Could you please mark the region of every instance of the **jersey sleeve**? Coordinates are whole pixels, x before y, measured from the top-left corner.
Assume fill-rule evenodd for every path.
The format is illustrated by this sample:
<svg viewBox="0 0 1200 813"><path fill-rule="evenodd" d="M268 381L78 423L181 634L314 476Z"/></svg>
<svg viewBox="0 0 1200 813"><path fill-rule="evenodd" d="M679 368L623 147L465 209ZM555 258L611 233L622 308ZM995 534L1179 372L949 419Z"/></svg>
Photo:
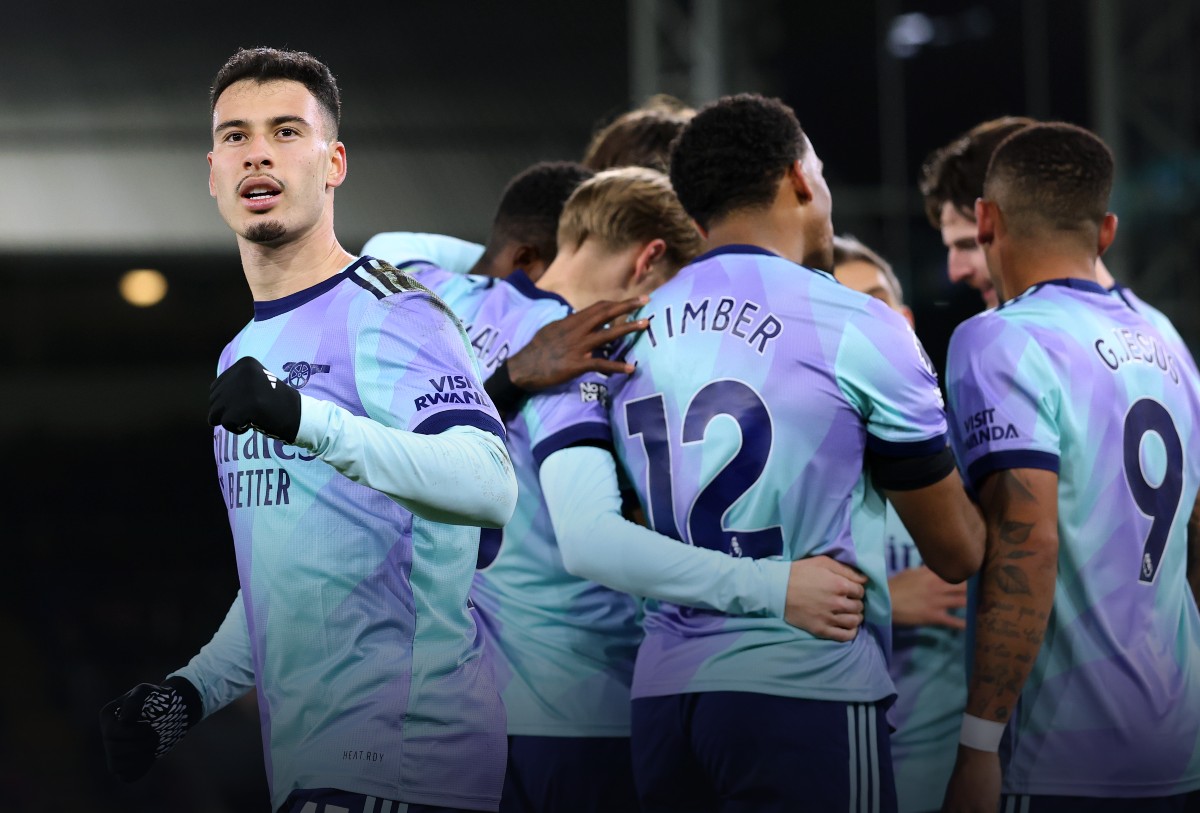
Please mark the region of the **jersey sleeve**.
<svg viewBox="0 0 1200 813"><path fill-rule="evenodd" d="M385 232L374 235L366 242L360 254L374 256L398 267L402 264L414 260L423 260L443 268L452 273L465 274L473 268L484 252L484 246L448 235L407 232Z"/></svg>
<svg viewBox="0 0 1200 813"><path fill-rule="evenodd" d="M944 406L933 365L916 335L901 317L878 301L871 300L863 311L846 326L836 359L837 378L842 391L865 419L868 450L891 457L913 457L937 454L947 446L947 426Z"/></svg>
<svg viewBox="0 0 1200 813"><path fill-rule="evenodd" d="M734 557L715 550L688 545L623 518L616 466L610 451L594 448L567 448L548 457L540 471L540 481L565 567L573 574L632 595L739 615L784 617L791 563L775 558Z"/></svg>
<svg viewBox="0 0 1200 813"><path fill-rule="evenodd" d="M425 261L412 261L398 265L397 269L413 277L416 281L436 294L465 325L469 325L473 321L489 290L500 281L495 278L455 272Z"/></svg>
<svg viewBox="0 0 1200 813"><path fill-rule="evenodd" d="M296 442L351 479L382 492L424 518L440 522L498 527L510 519L516 500L516 480L505 444L503 427L480 382L477 365L461 327L440 300L426 292L390 296L368 311L358 332L355 350L356 384L366 415L357 415L336 404L301 395L301 422Z"/></svg>
<svg viewBox="0 0 1200 813"><path fill-rule="evenodd" d="M521 414L529 428L530 443L535 462L539 467L554 452L576 445L592 445L610 448L612 444L608 413L610 377L597 373L588 373L567 383L536 394L529 398L522 407Z"/></svg>
<svg viewBox="0 0 1200 813"><path fill-rule="evenodd" d="M182 668L166 677L182 676L197 688L203 703L203 716L206 717L244 695L255 686L254 669L242 593L239 590L225 618L211 640Z"/></svg>
<svg viewBox="0 0 1200 813"><path fill-rule="evenodd" d="M952 335L947 360L947 384L952 420L952 443L960 466L974 490L988 474L1001 469L1036 468L1059 472L1059 435L1055 418L1060 389L1045 352L1026 331L993 311L962 323Z"/></svg>

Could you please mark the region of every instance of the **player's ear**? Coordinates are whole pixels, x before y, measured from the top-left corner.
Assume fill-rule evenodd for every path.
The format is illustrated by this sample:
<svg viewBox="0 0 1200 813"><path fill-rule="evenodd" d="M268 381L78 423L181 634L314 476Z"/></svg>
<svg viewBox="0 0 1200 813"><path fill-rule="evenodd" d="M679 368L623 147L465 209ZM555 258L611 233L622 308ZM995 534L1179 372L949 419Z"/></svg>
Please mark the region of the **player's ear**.
<svg viewBox="0 0 1200 813"><path fill-rule="evenodd" d="M214 178L213 175L213 154L211 151L207 154L207 158L210 169L208 181L208 185L210 196L215 198L217 196Z"/></svg>
<svg viewBox="0 0 1200 813"><path fill-rule="evenodd" d="M646 243L636 255L634 265L634 281L640 281L651 273L653 265L665 256L666 250L666 242L660 238L655 238Z"/></svg>
<svg viewBox="0 0 1200 813"><path fill-rule="evenodd" d="M991 244L994 240L997 221L999 213L995 203L983 198L978 198L975 203L975 216L977 227L976 237L978 244L982 246Z"/></svg>
<svg viewBox="0 0 1200 813"><path fill-rule="evenodd" d="M1098 237L1098 256L1103 255L1114 240L1116 235L1118 223L1118 217L1113 213L1107 212L1101 222Z"/></svg>
<svg viewBox="0 0 1200 813"><path fill-rule="evenodd" d="M344 182L347 171L347 159L345 147L342 142L338 141L331 144L330 165L326 180L327 188L336 188Z"/></svg>
<svg viewBox="0 0 1200 813"><path fill-rule="evenodd" d="M801 160L797 158L788 168L785 182L790 185L797 199L802 205L814 199L809 181L804 172Z"/></svg>
<svg viewBox="0 0 1200 813"><path fill-rule="evenodd" d="M521 269L531 281L536 282L545 271L547 264L539 249L534 244L516 244L512 250L511 257L511 270Z"/></svg>

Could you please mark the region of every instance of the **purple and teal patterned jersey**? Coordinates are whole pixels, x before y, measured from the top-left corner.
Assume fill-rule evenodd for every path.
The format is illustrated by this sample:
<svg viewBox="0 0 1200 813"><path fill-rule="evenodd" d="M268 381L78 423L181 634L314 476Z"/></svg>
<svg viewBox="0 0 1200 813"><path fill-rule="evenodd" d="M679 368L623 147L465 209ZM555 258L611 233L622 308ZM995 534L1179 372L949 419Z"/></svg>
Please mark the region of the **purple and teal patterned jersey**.
<svg viewBox="0 0 1200 813"><path fill-rule="evenodd" d="M1035 468L1057 472L1059 553L1054 602L1045 637L1008 728L1003 792L1010 794L1134 797L1178 794L1200 787L1200 618L1185 579L1186 525L1200 485L1200 385L1194 368L1146 318L1094 282L1072 279L1038 284L1002 306L958 326L950 343L947 378L955 452L973 487L1000 469Z"/></svg>
<svg viewBox="0 0 1200 813"><path fill-rule="evenodd" d="M472 593L493 658L511 735L593 737L628 736L630 723L630 688L634 657L642 633L636 620L637 606L634 598L572 575L564 567L539 481L539 465L551 452L580 441L609 439L604 384L590 376L537 394L507 423L508 447L519 483L516 512L499 535L485 531L478 574ZM569 315L571 308L560 296L539 289L520 271L473 293L467 287L483 278L419 271L416 278L459 303L460 315L487 378L503 360L526 345L541 326Z"/></svg>
<svg viewBox="0 0 1200 813"><path fill-rule="evenodd" d="M927 624L923 626L894 626L890 673L896 686L897 698L888 711L888 720L894 728L891 734L891 749L899 813L920 813L939 809L956 759L961 720L966 700L966 657L964 632L946 627ZM905 570L921 566L923 559L911 536L889 502L886 516L887 570L889 578Z"/></svg>
<svg viewBox="0 0 1200 813"><path fill-rule="evenodd" d="M329 787L409 802L455 807L496 809L504 770L504 715L468 597L477 555L479 528L431 522L415 515L384 493L349 478L324 461L334 456L371 456L370 444L334 433L321 456L254 432L237 436L218 426L213 435L219 481L231 523L257 689L273 810L295 789ZM283 299L255 304L255 317L222 352L219 372L243 356L253 356L291 386L352 416L364 416L393 429L436 435L452 426L468 425L504 436L498 417L485 395L465 335L440 300L407 276L364 256L329 280Z"/></svg>
<svg viewBox="0 0 1200 813"><path fill-rule="evenodd" d="M702 256L657 290L639 315L651 324L632 344L625 359L638 367L612 395L611 417L615 448L651 525L658 533L733 556L792 560L824 553L867 575L866 622L852 643L822 640L777 618L738 616L647 600L645 609L645 639L639 650L632 697L711 691L746 691L819 700L874 702L894 694L885 659L890 646L890 604L886 583L883 498L862 468L867 449L894 456L928 455L945 448L946 426L936 379L909 325L878 300L846 288L826 273L807 269L754 246L725 246Z"/></svg>

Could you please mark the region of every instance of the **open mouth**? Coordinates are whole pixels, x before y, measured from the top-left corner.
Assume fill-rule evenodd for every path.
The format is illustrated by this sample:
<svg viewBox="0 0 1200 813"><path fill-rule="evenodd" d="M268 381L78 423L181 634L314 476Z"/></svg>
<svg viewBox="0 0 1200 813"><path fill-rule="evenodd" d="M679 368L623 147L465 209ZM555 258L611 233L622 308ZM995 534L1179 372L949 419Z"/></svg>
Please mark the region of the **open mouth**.
<svg viewBox="0 0 1200 813"><path fill-rule="evenodd" d="M273 180L261 178L255 178L244 181L239 190L240 197L245 201L247 206L253 210L269 207L278 199L282 192L281 186Z"/></svg>

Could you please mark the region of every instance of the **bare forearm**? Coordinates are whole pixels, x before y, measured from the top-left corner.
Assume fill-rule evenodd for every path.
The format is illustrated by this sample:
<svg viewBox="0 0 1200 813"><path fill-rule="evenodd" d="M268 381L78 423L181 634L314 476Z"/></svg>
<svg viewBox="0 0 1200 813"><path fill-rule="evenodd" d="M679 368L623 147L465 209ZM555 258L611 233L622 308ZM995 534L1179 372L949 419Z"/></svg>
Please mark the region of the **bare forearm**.
<svg viewBox="0 0 1200 813"><path fill-rule="evenodd" d="M1007 722L1041 648L1053 602L1057 567L1057 478L1049 473L1026 470L1003 470L989 477L980 493L987 521L987 549L980 577L980 599L977 613L974 660L967 701L967 713L986 720ZM1048 488L1046 481L1044 475L1054 480Z"/></svg>

